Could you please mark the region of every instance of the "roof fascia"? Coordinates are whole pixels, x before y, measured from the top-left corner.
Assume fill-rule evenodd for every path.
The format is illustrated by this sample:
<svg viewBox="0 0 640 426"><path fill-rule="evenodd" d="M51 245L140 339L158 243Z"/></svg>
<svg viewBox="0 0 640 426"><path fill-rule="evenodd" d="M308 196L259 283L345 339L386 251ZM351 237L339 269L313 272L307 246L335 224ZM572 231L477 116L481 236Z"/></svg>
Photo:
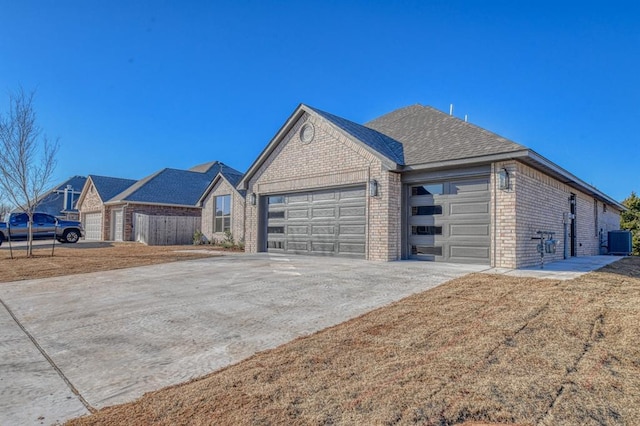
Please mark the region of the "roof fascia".
<svg viewBox="0 0 640 426"><path fill-rule="evenodd" d="M197 203L198 206L202 207L204 201L219 181L221 179L225 181L236 193L236 194L242 198L244 198L237 188L220 172L219 172L209 185L203 194L200 198Z"/></svg>
<svg viewBox="0 0 640 426"><path fill-rule="evenodd" d="M77 202L76 201L76 206L79 206L84 200L89 189L91 185L94 185L91 176L89 175L86 180ZM101 202L102 203L104 204L104 202L101 198L99 193L96 191L97 195Z"/></svg>
<svg viewBox="0 0 640 426"><path fill-rule="evenodd" d="M349 139L355 141L371 153L380 159L385 168L396 171L400 170L400 166L395 162L356 138L330 121L326 119L312 109L301 103L287 120L247 171L238 185L238 189L246 190L248 182L279 144L286 135L302 116L306 113L328 125Z"/></svg>
<svg viewBox="0 0 640 426"><path fill-rule="evenodd" d="M431 163L407 166L402 169L403 172L412 171L421 171L434 170L461 166L512 160L519 160L545 173L550 175L568 185L591 195L606 203L614 206L620 210L626 210L625 206L591 185L588 184L563 168L530 149L491 155L469 158L443 161Z"/></svg>
<svg viewBox="0 0 640 426"><path fill-rule="evenodd" d="M246 190L250 179L276 148L279 143L295 124L300 117L306 112L301 103L298 106L271 140L264 149L247 171L238 185L240 189Z"/></svg>
<svg viewBox="0 0 640 426"><path fill-rule="evenodd" d="M539 164L553 173L565 179L565 183L573 187L589 194L617 208L622 211L628 209L623 205L598 189L582 180L565 169L542 156L534 151L530 150L527 158L534 162Z"/></svg>
<svg viewBox="0 0 640 426"><path fill-rule="evenodd" d="M149 202L143 202L123 200L111 200L103 204L106 206L123 205L140 205L163 206L174 207L193 208L202 208L197 205L173 204L169 203Z"/></svg>

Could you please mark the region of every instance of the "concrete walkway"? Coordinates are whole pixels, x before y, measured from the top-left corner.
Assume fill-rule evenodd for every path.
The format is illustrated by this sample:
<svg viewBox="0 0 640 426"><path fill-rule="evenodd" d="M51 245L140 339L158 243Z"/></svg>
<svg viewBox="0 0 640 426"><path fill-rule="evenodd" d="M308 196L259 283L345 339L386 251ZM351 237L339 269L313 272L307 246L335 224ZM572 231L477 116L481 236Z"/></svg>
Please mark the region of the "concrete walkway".
<svg viewBox="0 0 640 426"><path fill-rule="evenodd" d="M134 400L144 393L204 375L261 351L339 323L414 293L425 290L462 275L487 269L486 267L415 262L380 263L357 260L297 256L289 257L261 254L256 255L228 256L105 272L0 284L0 425L49 425L88 413L93 409Z"/></svg>
<svg viewBox="0 0 640 426"><path fill-rule="evenodd" d="M517 276L565 280L576 278L587 273L598 269L623 258L620 256L606 256L596 256L574 257L567 259L544 264L542 269L540 265L519 269L507 269L495 268L485 271L489 273Z"/></svg>

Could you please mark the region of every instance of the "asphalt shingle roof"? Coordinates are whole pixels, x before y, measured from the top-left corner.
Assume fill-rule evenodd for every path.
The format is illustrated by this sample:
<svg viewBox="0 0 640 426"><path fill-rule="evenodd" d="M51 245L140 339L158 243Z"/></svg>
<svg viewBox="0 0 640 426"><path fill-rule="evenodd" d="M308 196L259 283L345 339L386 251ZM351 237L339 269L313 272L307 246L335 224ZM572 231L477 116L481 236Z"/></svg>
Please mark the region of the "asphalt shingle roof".
<svg viewBox="0 0 640 426"><path fill-rule="evenodd" d="M89 175L97 192L103 202L105 202L134 184L136 180L117 178L93 175Z"/></svg>
<svg viewBox="0 0 640 426"><path fill-rule="evenodd" d="M403 145L387 135L372 128L367 127L312 107L306 106L327 120L378 152L398 164L404 164Z"/></svg>
<svg viewBox="0 0 640 426"><path fill-rule="evenodd" d="M137 182L122 192L114 196L110 201L126 201L144 203L150 203L174 205L195 205L213 178L207 173L196 172L184 170L165 168Z"/></svg>
<svg viewBox="0 0 640 426"><path fill-rule="evenodd" d="M380 132L401 143L404 148L404 165L413 165L477 157L523 150L527 148L496 134L432 108L418 104L399 109L384 115L365 124L366 127Z"/></svg>
<svg viewBox="0 0 640 426"><path fill-rule="evenodd" d="M58 191L64 191L69 184L75 192L81 192L87 179L86 177L82 176L74 176L69 179L61 184L55 189Z"/></svg>

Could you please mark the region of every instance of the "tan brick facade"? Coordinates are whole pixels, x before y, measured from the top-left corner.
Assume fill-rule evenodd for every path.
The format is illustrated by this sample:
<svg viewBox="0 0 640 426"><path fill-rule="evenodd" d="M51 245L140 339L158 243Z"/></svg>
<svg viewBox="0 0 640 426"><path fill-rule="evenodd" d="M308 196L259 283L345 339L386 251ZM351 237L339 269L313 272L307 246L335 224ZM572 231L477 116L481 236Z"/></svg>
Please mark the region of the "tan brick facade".
<svg viewBox="0 0 640 426"><path fill-rule="evenodd" d="M213 228L215 209L215 196L231 195L231 232L233 237L236 242L243 242L245 238L244 217L245 219L245 201L235 188L232 187L227 180L220 178L203 202L202 209L202 220L201 231L209 241L220 241L224 240L225 236L223 232L218 232L214 233Z"/></svg>
<svg viewBox="0 0 640 426"><path fill-rule="evenodd" d="M331 187L336 187L360 184L367 185L370 180L376 180L378 184L378 197L368 197L367 206L367 259L384 261L400 259L400 198L401 190L400 175L385 170L380 158L358 143L321 119L305 113L283 137L270 155L248 181L247 194L256 193L257 202L255 206L247 202L245 226L246 251L253 252L264 250L261 246L259 213L264 206L264 196L270 194L303 191ZM309 143L303 143L298 136L301 126L307 122L313 124L315 132L314 140Z"/></svg>
<svg viewBox="0 0 640 426"><path fill-rule="evenodd" d="M531 238L537 236L536 232L541 230L556 232L554 237L558 242L556 254L545 254L545 262L562 259L564 254L564 235L563 214L570 212L570 194L576 194L576 256L587 256L601 254L601 245L600 230L607 231L619 228L619 212L612 206L608 206L607 212L603 212L603 203L586 194L520 162L511 161L494 164L492 176L492 226L495 244L492 248L493 259L492 264L497 267L512 268L519 268L540 263L540 256L536 249L537 241ZM507 191L498 189L496 180L497 172L505 167L510 175L510 187Z"/></svg>
<svg viewBox="0 0 640 426"><path fill-rule="evenodd" d="M86 224L86 215L93 213L102 213L103 217L101 233L103 241L109 239L108 228L105 228L105 224L104 220L105 214L105 208L103 202L100 198L97 191L92 183L89 183L89 186L83 198L77 206L79 212L80 220L83 224Z"/></svg>

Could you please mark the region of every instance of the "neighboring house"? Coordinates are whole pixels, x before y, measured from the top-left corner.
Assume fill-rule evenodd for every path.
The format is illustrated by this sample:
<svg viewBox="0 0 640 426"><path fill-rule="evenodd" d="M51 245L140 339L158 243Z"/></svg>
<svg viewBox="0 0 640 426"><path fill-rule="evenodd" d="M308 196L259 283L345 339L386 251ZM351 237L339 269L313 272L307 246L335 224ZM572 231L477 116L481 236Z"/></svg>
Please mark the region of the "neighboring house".
<svg viewBox="0 0 640 426"><path fill-rule="evenodd" d="M600 254L608 231L618 229L620 213L624 208L620 203L528 148L430 107L415 105L399 109L362 125L305 105L300 104L242 178L237 188L247 191L245 218L246 251L354 256L373 260L420 259L437 261L478 263L505 268L517 268L539 263L540 257L536 250L538 231L553 231L558 244L556 254L546 254L546 261L568 257Z"/></svg>
<svg viewBox="0 0 640 426"><path fill-rule="evenodd" d="M67 220L78 220L79 215L76 204L87 178L83 176L74 176L47 192L37 200L34 211L45 213ZM18 208L13 211L21 211L24 209Z"/></svg>
<svg viewBox="0 0 640 426"><path fill-rule="evenodd" d="M242 177L242 173L228 166L224 165L209 185L201 197L198 203L202 208L202 216L201 231L208 241L224 241L227 237L226 233L230 232L235 242L244 241L245 192L236 188Z"/></svg>
<svg viewBox="0 0 640 426"><path fill-rule="evenodd" d="M100 241L110 239L111 231L111 210L105 206L104 203L134 184L135 180L101 176L89 175L78 200L77 208L80 212L80 219L83 224L85 231L85 239Z"/></svg>
<svg viewBox="0 0 640 426"><path fill-rule="evenodd" d="M86 185L81 196L81 201L78 205L84 219L86 217L85 228L89 239L120 241L131 241L135 239L135 213L148 215L201 217L201 209L199 200L215 176L226 166L216 161L196 166L189 170L182 170L166 168L137 181L116 178L110 192L104 196L90 197L91 187ZM89 227L95 222L95 229L99 219L99 233L89 233ZM116 192L116 182L120 185Z"/></svg>

